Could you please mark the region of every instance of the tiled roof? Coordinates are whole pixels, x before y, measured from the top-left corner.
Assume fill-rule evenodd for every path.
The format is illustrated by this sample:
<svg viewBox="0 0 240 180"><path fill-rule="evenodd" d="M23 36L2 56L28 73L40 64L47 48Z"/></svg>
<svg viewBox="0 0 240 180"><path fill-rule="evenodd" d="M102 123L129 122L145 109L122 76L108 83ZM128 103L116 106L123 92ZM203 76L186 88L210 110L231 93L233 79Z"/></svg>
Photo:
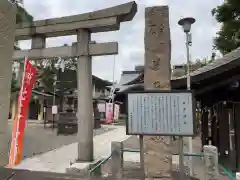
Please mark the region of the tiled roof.
<svg viewBox="0 0 240 180"><path fill-rule="evenodd" d="M221 67L231 63L235 61L240 60L240 47L238 48L218 59L207 65L192 72L190 75L194 77L195 76L208 72L209 72L219 67ZM186 78L186 75L183 76L171 79L174 80ZM214 75L222 73L222 71L216 71L214 74ZM226 71L229 69L227 68L223 70Z"/></svg>
<svg viewBox="0 0 240 180"><path fill-rule="evenodd" d="M235 68L239 66L240 66L240 47L225 55L221 58L217 59L213 62L207 65L192 72L190 73L192 82L196 82L200 80L202 80L215 76L224 72ZM135 73L123 74L121 79L117 87L120 90L117 92L123 92L130 89L134 87L144 87L144 83L138 84L132 84L126 85L130 82L137 78L141 75L141 72L137 73ZM184 85L186 77L186 75L179 77L175 77L171 79L172 83L179 82Z"/></svg>
<svg viewBox="0 0 240 180"><path fill-rule="evenodd" d="M126 73L128 74L123 73L120 80L118 84L121 85L126 85L138 78L141 74L142 73L138 72L136 73Z"/></svg>

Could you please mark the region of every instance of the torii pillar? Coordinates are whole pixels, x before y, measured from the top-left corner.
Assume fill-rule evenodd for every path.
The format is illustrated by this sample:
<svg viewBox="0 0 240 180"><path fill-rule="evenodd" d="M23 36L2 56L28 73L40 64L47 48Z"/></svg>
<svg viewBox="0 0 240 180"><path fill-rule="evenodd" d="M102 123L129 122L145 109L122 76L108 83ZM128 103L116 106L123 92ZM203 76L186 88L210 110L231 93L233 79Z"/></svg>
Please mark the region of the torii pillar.
<svg viewBox="0 0 240 180"><path fill-rule="evenodd" d="M89 43L91 40L91 35L88 29L79 29L77 32L77 40L78 44L77 46L77 50L85 50L86 53L79 57L77 63L77 74L78 96L78 132L77 136L78 142L78 160L83 161L93 161L93 137L94 121L93 116L92 93L92 59L89 55Z"/></svg>
<svg viewBox="0 0 240 180"><path fill-rule="evenodd" d="M12 4L6 0L1 0L0 3L0 168L8 164L8 152L9 148L8 143L8 120L10 101L10 90L12 74L12 59L14 43L15 34L16 18L16 10L13 4Z"/></svg>

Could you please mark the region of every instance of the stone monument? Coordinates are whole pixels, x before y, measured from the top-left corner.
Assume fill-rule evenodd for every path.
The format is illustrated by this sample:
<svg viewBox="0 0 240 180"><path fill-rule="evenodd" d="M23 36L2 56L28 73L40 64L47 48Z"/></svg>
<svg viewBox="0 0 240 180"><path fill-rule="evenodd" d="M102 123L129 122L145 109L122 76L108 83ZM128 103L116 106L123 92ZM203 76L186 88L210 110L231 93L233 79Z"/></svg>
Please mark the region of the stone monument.
<svg viewBox="0 0 240 180"><path fill-rule="evenodd" d="M8 164L8 155L9 147L7 134L8 126L8 120L10 101L10 90L12 74L12 60L15 31L16 21L16 10L13 4L6 0L1 0L0 3L0 64L1 62L0 69L0 168Z"/></svg>
<svg viewBox="0 0 240 180"><path fill-rule="evenodd" d="M171 67L170 63L171 55L170 29L169 24L169 8L166 6L159 6L153 7L146 8L145 13L145 55L144 84L145 90L166 90L170 89ZM157 137L151 136L153 137L143 136L144 158L144 169L146 178L160 178L171 179L171 148L169 144L169 138Z"/></svg>

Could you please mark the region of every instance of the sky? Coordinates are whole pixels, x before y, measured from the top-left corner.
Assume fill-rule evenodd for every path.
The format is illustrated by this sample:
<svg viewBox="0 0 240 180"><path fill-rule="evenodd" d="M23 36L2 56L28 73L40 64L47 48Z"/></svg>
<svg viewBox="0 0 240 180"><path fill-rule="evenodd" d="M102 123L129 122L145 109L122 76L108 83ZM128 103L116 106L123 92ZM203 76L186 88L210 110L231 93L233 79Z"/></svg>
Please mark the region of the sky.
<svg viewBox="0 0 240 180"><path fill-rule="evenodd" d="M119 45L119 54L110 56L94 57L92 70L94 75L110 81L118 81L120 78L123 70L134 70L135 65L143 65L144 61L144 12L146 7L153 6L168 5L170 10L170 24L171 34L172 50L171 65L186 63L185 36L182 29L178 24L178 20L184 17L194 17L196 20L192 27L192 36L191 59L194 60L212 56L211 55L212 51L213 39L220 27L220 26L211 15L211 10L217 6L222 4L224 0L136 0L138 7L138 12L132 21L123 23L119 31L92 34L92 40L99 42L118 41ZM33 15L35 20L40 20L45 19L72 15L84 13L106 8L128 2L131 0L39 0L24 0L24 6L29 13ZM76 36L66 36L68 37L47 38L47 47L61 46L64 44L72 44L72 42L76 42ZM20 44L21 48L26 49L30 49L31 41L22 41Z"/></svg>

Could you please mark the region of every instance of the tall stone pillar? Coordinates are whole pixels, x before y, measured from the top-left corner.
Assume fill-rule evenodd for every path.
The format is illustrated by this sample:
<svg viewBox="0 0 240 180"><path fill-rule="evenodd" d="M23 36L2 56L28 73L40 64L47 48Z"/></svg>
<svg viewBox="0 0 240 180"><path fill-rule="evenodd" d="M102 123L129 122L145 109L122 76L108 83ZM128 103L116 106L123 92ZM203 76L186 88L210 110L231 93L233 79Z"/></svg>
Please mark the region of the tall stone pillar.
<svg viewBox="0 0 240 180"><path fill-rule="evenodd" d="M170 63L171 55L170 31L169 22L169 10L167 6L159 6L153 7L146 8L145 13L145 53L144 86L146 90L166 90L170 89L171 67ZM158 178L171 179L171 148L169 142L169 138L157 137L152 137L144 136L143 140L144 154L144 164L145 176L148 178Z"/></svg>
<svg viewBox="0 0 240 180"><path fill-rule="evenodd" d="M77 136L78 142L78 161L93 161L93 128L94 123L93 118L92 91L92 61L89 55L89 44L91 35L88 31L84 29L80 29L77 33L77 39L78 43L77 47L79 52L81 52L81 56L78 58L77 65L77 73L78 95L78 108L77 112L78 122L78 132Z"/></svg>
<svg viewBox="0 0 240 180"><path fill-rule="evenodd" d="M0 3L0 168L8 164L8 153L9 149L7 132L9 128L8 127L8 119L10 104L10 90L12 74L12 64L13 48L15 36L16 17L16 13L15 8L12 4L7 1L9 0L1 0Z"/></svg>

